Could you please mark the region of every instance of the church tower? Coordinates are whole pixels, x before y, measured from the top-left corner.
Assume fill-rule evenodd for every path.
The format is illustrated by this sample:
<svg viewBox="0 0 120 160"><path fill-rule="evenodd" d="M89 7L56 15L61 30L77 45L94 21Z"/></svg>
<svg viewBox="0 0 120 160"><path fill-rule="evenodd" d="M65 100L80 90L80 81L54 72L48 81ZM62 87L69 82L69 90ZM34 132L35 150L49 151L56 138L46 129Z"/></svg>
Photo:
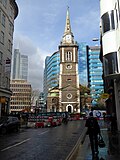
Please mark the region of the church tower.
<svg viewBox="0 0 120 160"><path fill-rule="evenodd" d="M69 8L67 8L67 12L66 19L65 30L62 39L60 46L59 44L60 58L60 66L59 85L59 110L63 112L66 111L71 113L80 112L80 96L79 85L78 66L78 46L76 42L74 41L74 37L71 29L69 12Z"/></svg>

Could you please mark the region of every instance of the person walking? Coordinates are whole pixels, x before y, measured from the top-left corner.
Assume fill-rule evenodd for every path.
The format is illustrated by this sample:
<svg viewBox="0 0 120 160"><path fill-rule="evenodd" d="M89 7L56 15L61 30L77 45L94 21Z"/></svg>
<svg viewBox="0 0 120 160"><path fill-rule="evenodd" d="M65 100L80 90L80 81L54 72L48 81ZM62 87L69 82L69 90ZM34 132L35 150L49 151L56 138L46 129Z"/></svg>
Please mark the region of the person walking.
<svg viewBox="0 0 120 160"><path fill-rule="evenodd" d="M86 120L85 127L87 127L87 133L89 136L91 148L93 160L96 156L97 158L98 152L99 154L98 147L98 136L100 133L100 127L96 118L94 117L93 116L93 112L90 112L89 115L88 119Z"/></svg>
<svg viewBox="0 0 120 160"><path fill-rule="evenodd" d="M63 115L63 123L66 124L68 123L68 116L67 112L64 112Z"/></svg>

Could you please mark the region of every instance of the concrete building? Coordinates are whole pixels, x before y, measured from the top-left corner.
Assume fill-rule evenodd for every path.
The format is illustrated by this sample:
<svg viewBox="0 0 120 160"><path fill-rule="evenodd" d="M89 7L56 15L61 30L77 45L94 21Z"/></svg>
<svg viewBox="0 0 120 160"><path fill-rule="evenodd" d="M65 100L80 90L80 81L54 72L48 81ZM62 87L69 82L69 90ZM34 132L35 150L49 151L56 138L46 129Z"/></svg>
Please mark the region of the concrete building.
<svg viewBox="0 0 120 160"><path fill-rule="evenodd" d="M107 111L109 115L115 114L117 119L117 124L119 132L120 130L120 0L109 0L109 2L108 4L108 0L100 0L100 6L101 26L101 42L102 46L101 51L101 57L103 56L102 61L103 61L104 73L105 88L105 92L109 94L109 97L107 101L106 100Z"/></svg>
<svg viewBox="0 0 120 160"><path fill-rule="evenodd" d="M9 110L10 102L10 97L12 93L10 90L10 81L11 63L11 59L12 51L13 39L14 25L14 21L18 14L18 7L15 1L16 0L1 0L0 3L0 117L4 115L8 114Z"/></svg>
<svg viewBox="0 0 120 160"><path fill-rule="evenodd" d="M13 57L12 68L12 79L20 79L27 80L28 78L28 56L26 55L22 55L19 50L20 49L14 49Z"/></svg>
<svg viewBox="0 0 120 160"><path fill-rule="evenodd" d="M10 104L10 112L17 112L26 111L30 111L31 107L31 92L32 94L31 84L30 84L25 80L11 80L10 87L11 91L12 89L12 94Z"/></svg>
<svg viewBox="0 0 120 160"><path fill-rule="evenodd" d="M100 56L99 58L100 52L100 47L98 46L87 46L87 72L88 76L87 74L88 80L88 86L90 89L90 93L92 100L92 104L94 107L97 103L97 101L100 97L103 92L104 94L104 83L102 78L103 72L102 62L100 60Z"/></svg>

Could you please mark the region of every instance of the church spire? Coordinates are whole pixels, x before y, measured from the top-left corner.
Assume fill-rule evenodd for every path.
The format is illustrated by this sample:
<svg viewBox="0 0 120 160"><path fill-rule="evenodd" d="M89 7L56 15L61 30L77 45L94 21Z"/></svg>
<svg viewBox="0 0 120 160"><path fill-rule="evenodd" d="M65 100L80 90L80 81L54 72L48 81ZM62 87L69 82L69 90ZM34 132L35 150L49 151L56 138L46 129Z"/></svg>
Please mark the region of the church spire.
<svg viewBox="0 0 120 160"><path fill-rule="evenodd" d="M62 43L73 43L74 42L74 38L73 34L71 30L70 17L69 11L69 7L67 7L66 21L64 35L63 36Z"/></svg>
<svg viewBox="0 0 120 160"><path fill-rule="evenodd" d="M64 35L65 34L69 33L70 35L71 31L70 18L69 11L69 7L67 7L66 22L65 29Z"/></svg>

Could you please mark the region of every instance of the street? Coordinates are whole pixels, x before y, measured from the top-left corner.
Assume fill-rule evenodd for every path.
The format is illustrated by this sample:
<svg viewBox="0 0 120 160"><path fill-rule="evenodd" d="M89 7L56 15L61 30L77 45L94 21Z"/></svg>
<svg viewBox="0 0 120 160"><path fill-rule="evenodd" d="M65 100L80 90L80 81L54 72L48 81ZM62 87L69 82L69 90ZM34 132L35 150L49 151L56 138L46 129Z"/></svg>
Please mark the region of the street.
<svg viewBox="0 0 120 160"><path fill-rule="evenodd" d="M84 125L83 121L82 120L80 121L69 121L68 125L62 124L61 126L50 128L40 128L36 129L32 128L28 129L23 129L18 133L12 133L5 135L4 136L0 135L0 160L29 160L65 160L66 158L69 154L76 143L83 129Z"/></svg>

